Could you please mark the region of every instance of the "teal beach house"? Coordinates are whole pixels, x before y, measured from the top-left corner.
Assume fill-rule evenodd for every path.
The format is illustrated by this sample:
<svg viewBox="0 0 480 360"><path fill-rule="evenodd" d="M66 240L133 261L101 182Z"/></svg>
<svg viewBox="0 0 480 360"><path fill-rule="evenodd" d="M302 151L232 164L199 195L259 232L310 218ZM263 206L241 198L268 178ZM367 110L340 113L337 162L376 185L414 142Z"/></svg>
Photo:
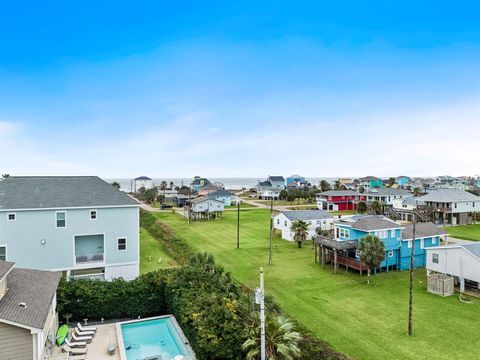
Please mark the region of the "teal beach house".
<svg viewBox="0 0 480 360"><path fill-rule="evenodd" d="M10 177L0 181L0 260L14 261L18 267L36 269L61 271L69 278L98 278L108 280L116 278L133 279L139 275L139 203L103 180L94 176L73 176L71 177Z"/></svg>
<svg viewBox="0 0 480 360"><path fill-rule="evenodd" d="M350 264L350 267L360 269L360 255L358 249L359 243L361 239L368 235L375 235L385 244L385 254L384 259L379 266L379 270L406 270L410 268L412 245L414 252L414 267L425 267L426 263L426 249L430 247L438 246L442 240L446 239L447 235L443 228L438 227L432 223L416 223L415 240L413 243L413 224L402 225L383 216L358 215L351 217L335 221L334 224L333 238L327 239L320 237L317 243L326 248L326 250L336 253L336 259L342 261L340 264Z"/></svg>

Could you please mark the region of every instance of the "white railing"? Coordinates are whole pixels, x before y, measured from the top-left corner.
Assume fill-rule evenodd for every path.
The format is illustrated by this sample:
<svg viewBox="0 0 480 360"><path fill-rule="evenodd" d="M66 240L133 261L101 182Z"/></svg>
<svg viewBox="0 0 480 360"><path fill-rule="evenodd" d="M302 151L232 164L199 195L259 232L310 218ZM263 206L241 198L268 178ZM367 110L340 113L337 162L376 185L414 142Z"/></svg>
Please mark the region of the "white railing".
<svg viewBox="0 0 480 360"><path fill-rule="evenodd" d="M98 273L94 274L87 274L75 275L71 275L70 278L75 279L84 279L99 280L103 280L105 279L105 275L102 273Z"/></svg>

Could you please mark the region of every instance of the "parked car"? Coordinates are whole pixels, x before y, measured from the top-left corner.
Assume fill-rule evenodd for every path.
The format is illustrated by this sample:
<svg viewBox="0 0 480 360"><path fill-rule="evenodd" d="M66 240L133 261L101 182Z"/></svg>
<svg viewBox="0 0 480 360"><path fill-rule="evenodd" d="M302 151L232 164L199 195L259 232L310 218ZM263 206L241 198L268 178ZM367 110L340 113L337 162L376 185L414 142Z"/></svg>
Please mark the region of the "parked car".
<svg viewBox="0 0 480 360"><path fill-rule="evenodd" d="M172 208L172 205L166 204L162 204L161 207L161 209L167 209Z"/></svg>

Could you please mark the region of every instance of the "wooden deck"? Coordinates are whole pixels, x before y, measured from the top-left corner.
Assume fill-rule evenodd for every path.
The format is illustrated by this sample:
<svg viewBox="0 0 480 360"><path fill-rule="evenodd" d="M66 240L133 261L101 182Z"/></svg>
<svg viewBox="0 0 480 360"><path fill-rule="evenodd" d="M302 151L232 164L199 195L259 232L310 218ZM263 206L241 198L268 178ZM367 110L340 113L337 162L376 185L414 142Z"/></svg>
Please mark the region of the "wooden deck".
<svg viewBox="0 0 480 360"><path fill-rule="evenodd" d="M347 269L349 268L357 270L361 272L366 271L368 270L368 266L363 263L352 258L340 255L337 255L337 264L345 266Z"/></svg>

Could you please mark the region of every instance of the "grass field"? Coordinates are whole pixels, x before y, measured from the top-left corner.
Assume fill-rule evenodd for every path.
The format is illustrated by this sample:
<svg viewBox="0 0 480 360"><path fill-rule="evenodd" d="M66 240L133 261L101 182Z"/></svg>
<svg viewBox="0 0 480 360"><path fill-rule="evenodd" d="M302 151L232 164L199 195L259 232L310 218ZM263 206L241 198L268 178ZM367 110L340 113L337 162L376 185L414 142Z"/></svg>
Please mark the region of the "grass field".
<svg viewBox="0 0 480 360"><path fill-rule="evenodd" d="M140 266L140 272L144 273L163 268L171 267L176 266L175 261L165 252L160 243L149 234L146 230L142 228L140 234L140 255L141 259Z"/></svg>
<svg viewBox="0 0 480 360"><path fill-rule="evenodd" d="M246 203L242 202L240 205L240 208L252 208L256 207L256 206ZM225 209L237 208L237 205L232 205L230 206L225 206Z"/></svg>
<svg viewBox="0 0 480 360"><path fill-rule="evenodd" d="M445 228L449 235L453 237L467 240L480 241L480 224L471 224L473 225L454 226Z"/></svg>
<svg viewBox="0 0 480 360"><path fill-rule="evenodd" d="M353 273L332 274L329 267L323 269L314 263L313 250L310 243L306 243L302 249L275 236L273 254L273 267L268 267L269 212L261 209L241 212L241 249L235 249L236 239L236 213L225 212L222 220L187 224L181 216L168 213L154 214L160 219L175 229L178 237L185 239L196 249L212 253L219 264L223 265L237 279L252 288L258 286L258 270L261 265L265 268L265 285L268 292L274 295L285 311L312 330L319 338L327 341L337 349L357 359L469 359L478 358L480 354L478 335L480 331L480 302L475 299L474 304L462 304L456 296L444 298L427 293L425 289L426 275L424 270L416 271L414 289L414 337L407 337L408 295L408 272L389 272L375 276L371 285L366 285L366 278ZM147 252L142 249L142 263Z"/></svg>

